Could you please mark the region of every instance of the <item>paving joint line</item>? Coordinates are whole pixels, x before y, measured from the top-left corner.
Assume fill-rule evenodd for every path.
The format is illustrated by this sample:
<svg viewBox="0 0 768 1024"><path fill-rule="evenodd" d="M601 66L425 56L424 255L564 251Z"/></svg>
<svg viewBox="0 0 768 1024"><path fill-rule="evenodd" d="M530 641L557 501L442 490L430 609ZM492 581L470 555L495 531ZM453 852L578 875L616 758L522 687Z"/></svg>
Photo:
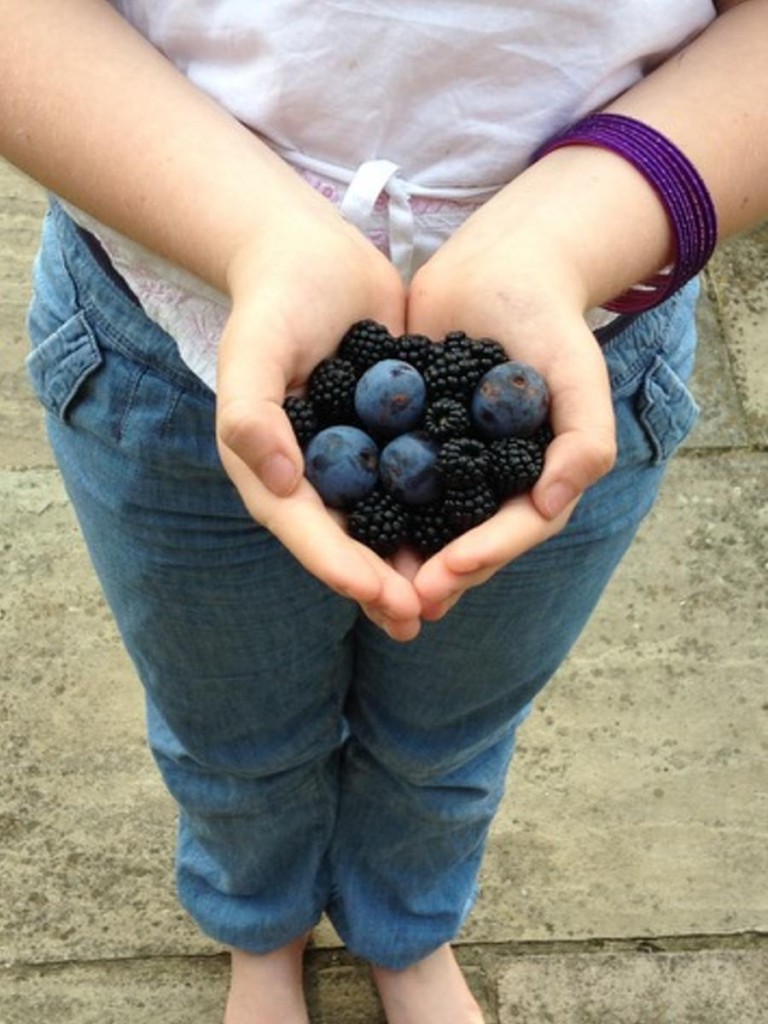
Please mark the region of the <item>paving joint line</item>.
<svg viewBox="0 0 768 1024"><path fill-rule="evenodd" d="M730 933L621 937L596 937L568 940L521 940L456 943L454 947L458 958L465 966L483 966L482 961L489 963L504 959L536 956L622 954L646 953L651 956L657 954L758 950L768 952L768 931L758 929ZM197 962L210 963L228 958L225 951L207 953L163 953L104 958L5 961L0 964L0 979L3 973L31 971L52 971L80 968L117 967L165 962ZM311 968L368 966L343 947L310 947L307 952Z"/></svg>

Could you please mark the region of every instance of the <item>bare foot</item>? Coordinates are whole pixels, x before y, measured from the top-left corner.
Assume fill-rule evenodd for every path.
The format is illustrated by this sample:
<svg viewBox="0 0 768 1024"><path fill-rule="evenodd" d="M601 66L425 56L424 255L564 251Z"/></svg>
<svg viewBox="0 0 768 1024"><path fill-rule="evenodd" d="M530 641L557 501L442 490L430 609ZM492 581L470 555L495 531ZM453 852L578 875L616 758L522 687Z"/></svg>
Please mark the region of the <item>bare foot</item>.
<svg viewBox="0 0 768 1024"><path fill-rule="evenodd" d="M398 972L374 966L373 975L389 1024L485 1024L480 1008L471 993L450 946L446 944L424 959Z"/></svg>
<svg viewBox="0 0 768 1024"><path fill-rule="evenodd" d="M308 1024L308 1015L303 992L303 953L308 938L305 934L286 946L267 954L259 955L233 949L231 953L231 983L223 1024Z"/></svg>

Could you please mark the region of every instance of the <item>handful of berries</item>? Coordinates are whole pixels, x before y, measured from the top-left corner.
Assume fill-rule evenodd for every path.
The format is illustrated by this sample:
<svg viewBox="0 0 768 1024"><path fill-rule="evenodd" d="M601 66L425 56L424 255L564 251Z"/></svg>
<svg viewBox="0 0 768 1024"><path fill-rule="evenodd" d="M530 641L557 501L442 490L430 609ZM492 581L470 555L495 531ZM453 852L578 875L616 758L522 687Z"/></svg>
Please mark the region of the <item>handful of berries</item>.
<svg viewBox="0 0 768 1024"><path fill-rule="evenodd" d="M449 333L440 344L414 333L395 338L376 321L366 320L353 324L340 343L337 355L321 361L310 376L306 397L289 396L283 405L305 454L306 475L327 505L346 511L348 533L385 558L405 544L427 555L434 554L451 540L493 516L505 499L530 490L542 472L545 450L553 435L548 425L549 395L545 381L536 370L524 363L510 360L501 344L489 339L473 340L460 331Z"/></svg>

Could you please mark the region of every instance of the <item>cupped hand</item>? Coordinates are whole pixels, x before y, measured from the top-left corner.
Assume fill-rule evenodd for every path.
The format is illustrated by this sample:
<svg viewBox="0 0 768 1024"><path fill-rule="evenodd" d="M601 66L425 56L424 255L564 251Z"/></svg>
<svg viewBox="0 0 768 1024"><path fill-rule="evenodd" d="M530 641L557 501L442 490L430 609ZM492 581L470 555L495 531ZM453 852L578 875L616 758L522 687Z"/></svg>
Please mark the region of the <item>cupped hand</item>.
<svg viewBox="0 0 768 1024"><path fill-rule="evenodd" d="M286 215L277 210L266 245L258 238L239 253L231 271L232 310L219 349L217 392L217 439L222 462L253 518L273 533L310 572L337 592L358 602L368 616L398 641L414 638L420 627L420 602L410 579L347 534L340 515L328 509L303 475L303 456L282 405L287 393L302 390L312 370L323 358L333 355L344 332L355 321L371 316L398 333L404 328L404 288L392 265L357 230L346 224L322 198Z"/></svg>
<svg viewBox="0 0 768 1024"><path fill-rule="evenodd" d="M482 584L508 563L563 529L583 492L610 469L615 459L615 430L609 383L602 352L585 322L582 284L556 246L546 236L518 234L504 217L504 205L491 203L468 220L454 237L416 274L410 291L407 329L437 339L458 328L475 337L491 337L502 343L511 357L531 364L546 378L551 394L550 420L555 436L547 451L543 473L531 493L508 500L494 517L458 538L418 567L408 561L400 568L412 580L421 599L423 619L440 619L469 588Z"/></svg>

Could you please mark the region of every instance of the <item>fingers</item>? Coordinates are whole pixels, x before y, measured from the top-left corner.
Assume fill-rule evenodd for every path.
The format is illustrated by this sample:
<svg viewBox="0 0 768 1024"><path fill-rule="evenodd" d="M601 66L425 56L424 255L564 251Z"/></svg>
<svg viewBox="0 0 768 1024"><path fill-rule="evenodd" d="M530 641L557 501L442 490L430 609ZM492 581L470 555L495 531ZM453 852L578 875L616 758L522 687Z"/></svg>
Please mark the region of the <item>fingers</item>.
<svg viewBox="0 0 768 1024"><path fill-rule="evenodd" d="M413 549L406 547L401 547L392 557L392 564L399 574L408 580L413 581L421 566L424 562L424 558Z"/></svg>
<svg viewBox="0 0 768 1024"><path fill-rule="evenodd" d="M550 420L556 437L547 449L544 469L532 492L532 498L537 511L547 519L554 520L588 488L611 469L616 457L615 424L610 386L604 357L593 337L586 329L569 332L567 341L543 368L551 394Z"/></svg>
<svg viewBox="0 0 768 1024"><path fill-rule="evenodd" d="M566 524L576 504L575 500L552 519L545 518L539 512L529 494L508 501L498 513L489 520L458 538L424 564L413 582L422 604L422 617L431 619L440 617L453 607L468 589L483 584L500 569L527 551L558 533Z"/></svg>
<svg viewBox="0 0 768 1024"><path fill-rule="evenodd" d="M330 513L306 479L301 479L290 497L276 497L251 471L248 465L227 448L222 448L222 459L224 466L252 516L281 541L307 570L336 592L357 602L396 639L411 639L419 630L420 601L411 583L364 545L352 540L345 531L338 515Z"/></svg>
<svg viewBox="0 0 768 1024"><path fill-rule="evenodd" d="M220 448L230 449L254 471L271 492L280 496L292 494L303 473L303 457L283 405L287 391L303 386L314 368L323 359L334 354L342 336L355 320L369 315L396 331L404 325L404 299L400 282L398 291L382 284L380 298L370 306L361 299L352 304L353 282L336 297L323 295L331 307L327 312L311 301L302 307L296 300L296 283L293 275L286 286L277 281L273 287L264 287L234 307L219 345L217 380L217 437Z"/></svg>
<svg viewBox="0 0 768 1024"><path fill-rule="evenodd" d="M288 495L297 487L303 471L303 458L294 433L282 405L295 364L294 344L282 325L251 309L247 317L233 312L221 339L218 357L217 398L217 438L220 452L230 451L255 472L268 489L277 495Z"/></svg>
<svg viewBox="0 0 768 1024"><path fill-rule="evenodd" d="M290 495L298 485L303 469L303 458L289 421L281 407L273 400L255 398L249 401L236 395L224 398L218 403L217 432L220 452L228 448L253 470L266 487L277 496Z"/></svg>
<svg viewBox="0 0 768 1024"><path fill-rule="evenodd" d="M340 514L329 511L304 476L303 455L283 406L286 393L304 384L314 366L334 352L351 316L342 308L327 317L324 330L318 326L323 318L296 305L294 278L284 295L279 286L264 288L235 305L220 343L218 358L217 401L217 441L222 462L252 516L278 538L308 571L336 592L357 602L368 616L396 640L410 640L420 632L420 603L410 580L365 547L351 539L343 527ZM403 326L402 291L399 308L386 290L381 309L389 313L388 321Z"/></svg>
<svg viewBox="0 0 768 1024"><path fill-rule="evenodd" d="M421 617L405 620L398 620L382 614L376 609L368 605L362 605L362 610L373 623L385 632L392 639L399 642L408 642L416 638L421 630Z"/></svg>
<svg viewBox="0 0 768 1024"><path fill-rule="evenodd" d="M563 344L549 353L540 352L540 366L551 388L551 421L555 436L547 451L542 475L531 493L508 501L490 520L457 539L425 564L413 580L422 602L422 617L435 618L443 616L469 588L482 584L502 567L563 529L583 492L613 467L616 453L615 428L610 388L602 353L589 332L585 338L578 328L568 333Z"/></svg>

